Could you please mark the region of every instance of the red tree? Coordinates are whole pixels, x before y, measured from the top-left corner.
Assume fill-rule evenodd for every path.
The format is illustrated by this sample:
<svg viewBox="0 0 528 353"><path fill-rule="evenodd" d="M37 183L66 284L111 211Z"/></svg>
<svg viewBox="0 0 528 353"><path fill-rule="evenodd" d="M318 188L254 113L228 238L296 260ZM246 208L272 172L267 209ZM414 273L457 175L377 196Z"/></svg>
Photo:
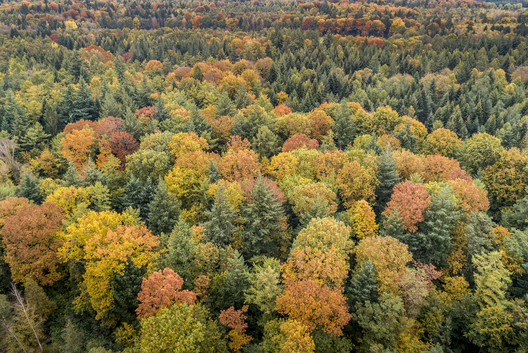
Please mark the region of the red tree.
<svg viewBox="0 0 528 353"><path fill-rule="evenodd" d="M387 207L383 214L383 215L388 216L397 210L399 215L403 219L404 229L414 233L417 229L417 224L424 220L424 211L428 208L431 201L431 197L427 192L422 184L418 184L407 181L396 185L390 201L387 203Z"/></svg>

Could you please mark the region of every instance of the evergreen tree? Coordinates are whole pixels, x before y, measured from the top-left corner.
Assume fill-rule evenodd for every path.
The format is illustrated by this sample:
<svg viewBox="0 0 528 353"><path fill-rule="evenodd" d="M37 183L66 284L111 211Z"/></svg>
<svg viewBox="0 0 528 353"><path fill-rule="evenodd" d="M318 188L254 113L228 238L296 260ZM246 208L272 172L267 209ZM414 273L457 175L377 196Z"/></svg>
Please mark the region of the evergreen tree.
<svg viewBox="0 0 528 353"><path fill-rule="evenodd" d="M371 302L377 302L379 297L378 286L376 271L374 264L369 260L361 265L357 273L354 275L346 289L346 293L350 307L354 307L356 303Z"/></svg>
<svg viewBox="0 0 528 353"><path fill-rule="evenodd" d="M147 224L150 230L157 234L165 233L167 234L171 231L178 220L180 209L180 205L175 196L170 194L166 184L163 179L160 179L156 191L152 200L148 206L149 210Z"/></svg>
<svg viewBox="0 0 528 353"><path fill-rule="evenodd" d="M255 138L253 139L252 144L253 148L259 156L261 158L270 158L274 155L278 153L279 149L279 139L277 135L273 132L266 126L259 127L259 129Z"/></svg>
<svg viewBox="0 0 528 353"><path fill-rule="evenodd" d="M72 86L68 85L61 95L57 109L58 115L58 129L59 131L63 130L66 125L70 123L74 122L73 112L74 108L74 92Z"/></svg>
<svg viewBox="0 0 528 353"><path fill-rule="evenodd" d="M397 209L387 217L383 220L382 226L379 233L383 236L389 236L393 237L397 239L401 239L404 235L404 227L402 219L399 215Z"/></svg>
<svg viewBox="0 0 528 353"><path fill-rule="evenodd" d="M191 280L191 276L189 270L189 266L193 255L193 251L196 245L193 241L193 232L191 228L184 220L180 219L168 237L165 244L167 251L161 261L161 267L168 267L180 275L184 280L184 284Z"/></svg>
<svg viewBox="0 0 528 353"><path fill-rule="evenodd" d="M4 116L3 114L1 129L10 133L15 136L20 137L24 136L26 134L29 124L25 111L18 103L15 98L15 96L11 90L9 90L6 95L5 103L4 108Z"/></svg>
<svg viewBox="0 0 528 353"><path fill-rule="evenodd" d="M156 111L154 115L154 118L158 120L160 123L170 118L170 117L169 113L165 107L164 101L163 100L161 96L161 92L158 92L158 98L156 106Z"/></svg>
<svg viewBox="0 0 528 353"><path fill-rule="evenodd" d="M191 112L188 124L188 131L192 131L200 136L204 137L208 136L210 137L212 133L212 129L206 119L197 107L193 105L190 110Z"/></svg>
<svg viewBox="0 0 528 353"><path fill-rule="evenodd" d="M80 177L74 164L70 162L67 169L63 179L65 183L65 186L73 186L78 187L82 186L83 182L83 181Z"/></svg>
<svg viewBox="0 0 528 353"><path fill-rule="evenodd" d="M228 269L226 270L224 280L221 286L218 290L218 295L212 295L212 299L214 300L214 307L218 310L225 310L231 306L240 307L244 304L244 293L249 286L248 275L249 270L244 261L244 257L235 250L233 258L228 259L227 263Z"/></svg>
<svg viewBox="0 0 528 353"><path fill-rule="evenodd" d="M21 184L19 186L18 190L18 194L20 197L24 197L38 204L40 204L43 200L42 196L39 189L40 181L28 173L24 173Z"/></svg>
<svg viewBox="0 0 528 353"><path fill-rule="evenodd" d="M259 178L256 183L251 194L251 201L244 205L242 211L244 227L241 234L244 243L243 254L248 259L256 255L277 256L278 246L282 238L282 223L284 216L284 212L281 204L266 185L264 178Z"/></svg>
<svg viewBox="0 0 528 353"><path fill-rule="evenodd" d="M378 163L378 177L379 183L376 187L375 191L376 197L376 203L374 206L374 210L378 217L382 213L386 206L387 202L389 202L395 185L401 180L396 170L396 162L392 154L391 146L386 146L382 154Z"/></svg>
<svg viewBox="0 0 528 353"><path fill-rule="evenodd" d="M216 108L216 109L218 116L232 116L235 112L235 107L229 96L226 92L222 92L222 93L217 101Z"/></svg>
<svg viewBox="0 0 528 353"><path fill-rule="evenodd" d="M133 138L139 139L139 138L141 134L141 125L139 121L135 115L131 110L129 107L126 107L124 115L123 127L124 131L128 133L133 136L135 137Z"/></svg>
<svg viewBox="0 0 528 353"><path fill-rule="evenodd" d="M205 241L212 242L221 246L226 246L232 243L233 239L233 233L236 228L234 223L236 216L228 202L223 186L219 186L216 194L215 201L211 210L206 213L208 221L204 223L205 233Z"/></svg>
<svg viewBox="0 0 528 353"><path fill-rule="evenodd" d="M351 113L348 107L347 103L342 103L339 108L337 113L333 124L332 129L334 136L335 143L338 148L343 149L352 144L356 135L356 129L353 122L351 118Z"/></svg>
<svg viewBox="0 0 528 353"><path fill-rule="evenodd" d="M412 233L405 233L399 240L408 245L415 259L427 264L431 263L438 267L445 266L447 257L452 247L451 238L451 232L454 227L459 217L452 193L447 190L447 188L443 188L438 194L433 196L430 206L425 212L424 221L419 224L418 232Z"/></svg>
<svg viewBox="0 0 528 353"><path fill-rule="evenodd" d="M71 112L71 119L73 123L82 119L87 120L95 120L99 117L98 110L94 101L89 87L86 83L82 77L79 81L79 85L74 95L73 102L73 109Z"/></svg>
<svg viewBox="0 0 528 353"><path fill-rule="evenodd" d="M123 200L123 207L131 207L140 210L140 217L144 220L148 219L149 204L152 200L155 192L155 188L150 177L144 182L143 182L138 178L133 175L131 175L128 182L125 186L125 190Z"/></svg>

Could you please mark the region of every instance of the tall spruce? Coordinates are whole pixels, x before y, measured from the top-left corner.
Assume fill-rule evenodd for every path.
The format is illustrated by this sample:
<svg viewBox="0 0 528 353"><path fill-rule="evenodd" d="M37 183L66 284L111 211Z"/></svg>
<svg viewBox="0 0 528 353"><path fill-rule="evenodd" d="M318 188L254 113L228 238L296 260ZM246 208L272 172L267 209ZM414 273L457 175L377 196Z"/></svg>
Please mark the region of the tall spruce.
<svg viewBox="0 0 528 353"><path fill-rule="evenodd" d="M156 234L166 233L166 234L170 233L176 223L177 223L180 211L180 204L174 195L171 195L168 190L166 183L160 178L156 191L152 200L148 206L149 211L148 216L147 224L150 230L151 230Z"/></svg>
<svg viewBox="0 0 528 353"><path fill-rule="evenodd" d="M352 114L349 109L347 103L342 103L339 108L335 117L335 120L333 124L332 129L334 136L335 143L338 148L343 149L352 144L356 135L356 129L353 121L351 117Z"/></svg>
<svg viewBox="0 0 528 353"><path fill-rule="evenodd" d="M236 216L228 202L224 189L221 185L216 192L215 201L211 210L206 213L208 221L204 223L205 233L205 241L212 242L221 246L226 246L232 243L233 239L233 233L236 228L234 223Z"/></svg>
<svg viewBox="0 0 528 353"><path fill-rule="evenodd" d="M396 162L393 156L392 151L388 144L381 155L378 165L378 177L379 183L375 188L376 202L374 208L375 214L379 217L385 208L387 203L389 202L395 185L401 180L396 170Z"/></svg>
<svg viewBox="0 0 528 353"><path fill-rule="evenodd" d="M243 254L247 260L256 255L277 256L278 247L283 235L282 232L282 221L284 217L284 211L280 202L267 186L263 178L259 178L256 183L251 193L251 201L244 205L242 212L244 227L242 232L243 248Z"/></svg>

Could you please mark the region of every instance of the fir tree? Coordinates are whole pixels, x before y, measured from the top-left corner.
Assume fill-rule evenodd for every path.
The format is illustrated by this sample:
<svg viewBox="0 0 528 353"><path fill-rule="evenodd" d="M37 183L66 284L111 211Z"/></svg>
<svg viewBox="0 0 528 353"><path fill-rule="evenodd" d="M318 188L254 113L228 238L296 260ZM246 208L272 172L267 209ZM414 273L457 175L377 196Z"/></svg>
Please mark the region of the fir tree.
<svg viewBox="0 0 528 353"><path fill-rule="evenodd" d="M58 130L63 130L66 125L70 123L74 122L73 112L74 106L74 92L71 85L68 85L61 95L57 109L58 113Z"/></svg>
<svg viewBox="0 0 528 353"><path fill-rule="evenodd" d="M141 135L141 125L139 121L135 115L131 110L129 107L126 107L124 115L124 119L123 126L124 131L128 133L138 140Z"/></svg>
<svg viewBox="0 0 528 353"><path fill-rule="evenodd" d="M18 190L18 194L20 197L24 197L38 204L40 204L43 200L42 196L39 189L40 181L28 173L24 173L21 184L19 186Z"/></svg>
<svg viewBox="0 0 528 353"><path fill-rule="evenodd" d="M229 96L226 92L222 92L217 102L216 107L217 112L218 116L232 116L235 112L235 107Z"/></svg>
<svg viewBox="0 0 528 353"><path fill-rule="evenodd" d="M154 118L158 120L160 123L170 118L170 117L169 113L165 107L165 105L160 92L158 92L158 100L156 106L156 111L154 115Z"/></svg>
<svg viewBox="0 0 528 353"><path fill-rule="evenodd" d="M412 233L405 233L399 240L408 245L415 259L427 264L431 263L438 267L446 265L446 259L452 247L451 238L451 232L455 226L459 216L452 194L445 188L438 194L433 196L430 206L425 212L424 221L419 224L418 232Z"/></svg>
<svg viewBox="0 0 528 353"><path fill-rule="evenodd" d="M138 178L133 175L132 174L128 182L125 186L125 191L123 201L123 207L130 207L139 209L140 213L140 217L144 220L148 219L149 205L154 195L155 188L150 177L144 182L143 182Z"/></svg>
<svg viewBox="0 0 528 353"><path fill-rule="evenodd" d="M253 139L252 144L253 148L259 156L261 158L270 158L274 155L278 153L280 144L278 136L273 132L266 126L259 127L259 129L255 138Z"/></svg>
<svg viewBox="0 0 528 353"><path fill-rule="evenodd" d="M192 131L201 136L211 136L212 132L212 128L211 127L203 115L197 107L193 105L190 110L191 111L189 120L188 125L188 131Z"/></svg>
<svg viewBox="0 0 528 353"><path fill-rule="evenodd" d="M184 220L180 219L176 224L170 235L167 237L166 244L167 251L161 261L161 267L168 267L179 274L184 279L184 283L191 280L191 276L189 271L189 267L192 257L193 251L196 245L193 241L193 232L191 228Z"/></svg>
<svg viewBox="0 0 528 353"><path fill-rule="evenodd" d="M351 118L351 113L348 107L347 103L342 103L335 117L335 120L333 124L332 129L334 136L335 143L338 148L343 149L352 144L356 135L356 129L353 122Z"/></svg>
<svg viewBox="0 0 528 353"><path fill-rule="evenodd" d="M233 233L236 227L235 227L234 223L236 216L229 204L223 187L219 186L216 194L215 201L211 210L206 213L208 221L204 223L205 233L205 240L222 246L226 246L232 243L233 239Z"/></svg>
<svg viewBox="0 0 528 353"><path fill-rule="evenodd" d="M382 213L386 206L387 202L389 202L395 185L400 181L400 178L396 171L396 162L393 157L391 147L387 146L382 154L378 163L378 177L379 183L376 187L375 191L376 197L376 203L374 207L374 211L378 216Z"/></svg>
<svg viewBox="0 0 528 353"><path fill-rule="evenodd" d="M87 120L94 120L99 117L98 110L96 104L92 98L90 89L85 82L82 77L79 82L78 88L74 95L73 102L73 109L71 112L71 119L73 123L82 119Z"/></svg>
<svg viewBox="0 0 528 353"><path fill-rule="evenodd" d="M178 220L180 209L180 205L175 196L169 193L166 183L160 178L156 191L152 200L148 206L149 210L147 224L150 230L151 230L156 234L166 233L167 234L171 231Z"/></svg>
<svg viewBox="0 0 528 353"><path fill-rule="evenodd" d="M228 260L228 268L225 274L225 278L220 288L218 294L214 299L214 305L217 310L225 310L231 306L240 307L244 304L244 293L249 286L248 275L249 270L244 261L244 258L235 249L234 256Z"/></svg>
<svg viewBox="0 0 528 353"><path fill-rule="evenodd" d="M4 108L4 114L2 120L2 130L6 131L17 137L21 137L25 135L27 131L29 123L25 112L23 108L18 104L12 91L10 89L7 93Z"/></svg>
<svg viewBox="0 0 528 353"><path fill-rule="evenodd" d="M383 236L389 236L393 237L397 239L401 239L404 235L404 227L402 219L399 214L396 208L390 215L383 220L382 226L379 233Z"/></svg>
<svg viewBox="0 0 528 353"><path fill-rule="evenodd" d="M281 223L284 217L284 212L281 204L268 188L263 178L259 178L256 183L251 194L251 201L245 205L242 211L244 226L241 236L244 243L243 255L248 259L256 255L277 256L278 244L282 237L282 228Z"/></svg>
<svg viewBox="0 0 528 353"><path fill-rule="evenodd" d="M377 302L379 297L378 288L378 283L376 277L377 276L374 264L369 260L363 263L356 274L354 275L346 289L346 293L349 304L353 308L356 303L371 302Z"/></svg>

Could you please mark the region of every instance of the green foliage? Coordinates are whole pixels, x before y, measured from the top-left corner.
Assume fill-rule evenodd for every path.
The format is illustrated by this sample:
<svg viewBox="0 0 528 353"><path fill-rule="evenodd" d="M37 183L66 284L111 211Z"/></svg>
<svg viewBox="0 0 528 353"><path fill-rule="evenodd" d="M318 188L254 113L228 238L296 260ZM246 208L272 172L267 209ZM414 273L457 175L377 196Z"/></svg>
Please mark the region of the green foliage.
<svg viewBox="0 0 528 353"><path fill-rule="evenodd" d="M232 243L233 239L233 233L236 227L235 227L234 223L236 216L231 207L228 203L223 186L219 186L216 193L214 203L212 209L206 213L208 220L204 225L205 231L205 240L221 246L226 246Z"/></svg>
<svg viewBox="0 0 528 353"><path fill-rule="evenodd" d="M396 171L396 162L392 156L392 152L389 146L387 146L381 155L378 164L378 173L377 177L380 183L376 187L375 191L376 195L376 202L374 209L377 215L381 214L385 208L386 205L390 200L394 186L400 181L400 178Z"/></svg>
<svg viewBox="0 0 528 353"><path fill-rule="evenodd" d="M176 223L177 223L180 211L180 204L176 198L168 192L168 189L163 179L160 179L152 201L148 205L148 210L149 208L147 223L148 227L156 234L166 233L167 235L171 231Z"/></svg>

